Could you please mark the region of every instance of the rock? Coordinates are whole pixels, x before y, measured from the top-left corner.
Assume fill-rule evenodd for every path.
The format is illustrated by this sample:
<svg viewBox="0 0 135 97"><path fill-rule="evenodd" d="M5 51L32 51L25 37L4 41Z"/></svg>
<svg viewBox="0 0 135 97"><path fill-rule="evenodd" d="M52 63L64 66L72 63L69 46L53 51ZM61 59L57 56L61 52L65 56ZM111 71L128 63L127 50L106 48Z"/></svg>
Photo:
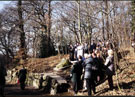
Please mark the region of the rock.
<svg viewBox="0 0 135 97"><path fill-rule="evenodd" d="M39 80L38 79L34 79L33 81L33 85L35 88L39 88Z"/></svg>
<svg viewBox="0 0 135 97"><path fill-rule="evenodd" d="M63 58L59 64L57 65L56 66L53 70L58 71L60 71L70 67L71 65L71 64L68 59Z"/></svg>
<svg viewBox="0 0 135 97"><path fill-rule="evenodd" d="M44 90L44 93L50 93L51 88L51 84L52 78L50 76L46 76L46 81L45 79L46 84L47 85L43 86Z"/></svg>
<svg viewBox="0 0 135 97"><path fill-rule="evenodd" d="M56 94L58 90L57 91L58 87L58 83L56 79L52 79L51 89L50 94L52 95L56 95Z"/></svg>
<svg viewBox="0 0 135 97"><path fill-rule="evenodd" d="M61 60L61 62L55 67L59 69L65 67L65 66L69 66L70 64L69 60L64 58Z"/></svg>
<svg viewBox="0 0 135 97"><path fill-rule="evenodd" d="M11 75L12 77L12 71L10 70L7 71L6 81L7 83L11 81L12 79Z"/></svg>
<svg viewBox="0 0 135 97"><path fill-rule="evenodd" d="M57 72L47 73L28 73L30 72L27 73L26 84L27 86L31 86L37 89L41 89L45 92L43 93L51 93L49 94L54 95L58 93L58 92L62 92L63 90L63 92L67 91L68 87L67 86L68 84L66 80L60 76L55 73ZM17 80L18 78L16 74L18 72L14 69L15 70L9 70L7 76L8 74L7 81L9 81L13 80L15 84L16 82L17 84ZM41 79L42 77L42 81Z"/></svg>

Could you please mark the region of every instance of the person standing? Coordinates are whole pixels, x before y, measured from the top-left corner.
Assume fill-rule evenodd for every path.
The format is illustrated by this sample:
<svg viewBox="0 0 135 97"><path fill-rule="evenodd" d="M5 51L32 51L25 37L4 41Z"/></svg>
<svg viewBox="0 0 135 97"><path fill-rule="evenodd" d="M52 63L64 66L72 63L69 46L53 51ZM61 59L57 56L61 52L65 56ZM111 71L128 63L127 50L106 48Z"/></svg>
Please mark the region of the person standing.
<svg viewBox="0 0 135 97"><path fill-rule="evenodd" d="M84 45L84 53L87 53L88 55L88 44L86 42Z"/></svg>
<svg viewBox="0 0 135 97"><path fill-rule="evenodd" d="M19 72L18 76L20 84L21 89L24 90L25 88L25 83L26 79L27 69L25 69L24 65L23 67Z"/></svg>
<svg viewBox="0 0 135 97"><path fill-rule="evenodd" d="M77 60L77 48L79 44L80 43L76 43L74 46L74 59Z"/></svg>
<svg viewBox="0 0 135 97"><path fill-rule="evenodd" d="M90 51L95 52L92 50L95 50L97 45L96 44L94 40L92 41L92 45L90 45Z"/></svg>
<svg viewBox="0 0 135 97"><path fill-rule="evenodd" d="M83 44L79 44L79 46L77 48L77 59L79 59L79 55L80 56L84 57L84 48Z"/></svg>
<svg viewBox="0 0 135 97"><path fill-rule="evenodd" d="M96 93L95 90L95 84L93 78L92 70L93 66L93 59L91 55L90 56L89 58L89 54L87 57L86 55L86 58L83 64L85 72L84 74L84 78L86 81L86 85L88 92L88 96L91 96L92 92L91 94L91 88L95 94Z"/></svg>
<svg viewBox="0 0 135 97"><path fill-rule="evenodd" d="M71 80L73 84L73 89L75 97L76 96L78 92L78 90L81 88L78 86L82 86L79 84L81 84L81 80L82 70L83 69L82 64L82 57L79 57L79 60L77 62L73 63L73 66L71 70L71 75L72 79Z"/></svg>
<svg viewBox="0 0 135 97"><path fill-rule="evenodd" d="M99 64L97 56L95 52L93 54L92 52L93 64L94 70L93 68L92 73L94 74L93 78L95 84L96 83L98 82L100 78L99 77Z"/></svg>
<svg viewBox="0 0 135 97"><path fill-rule="evenodd" d="M72 61L74 61L74 49L73 45L70 44L69 50L69 54L70 56L69 57L71 58L68 58Z"/></svg>
<svg viewBox="0 0 135 97"><path fill-rule="evenodd" d="M112 78L114 74L114 63L113 50L111 49L109 50L108 51L108 58L107 56L104 66L105 64L106 69L106 73L108 77L108 83L111 91L113 88L113 78Z"/></svg>
<svg viewBox="0 0 135 97"><path fill-rule="evenodd" d="M102 57L101 56L100 50L99 52L96 52L97 57L99 65L98 73L100 77L100 79L101 81L104 77L104 73L103 69L104 65L104 61Z"/></svg>

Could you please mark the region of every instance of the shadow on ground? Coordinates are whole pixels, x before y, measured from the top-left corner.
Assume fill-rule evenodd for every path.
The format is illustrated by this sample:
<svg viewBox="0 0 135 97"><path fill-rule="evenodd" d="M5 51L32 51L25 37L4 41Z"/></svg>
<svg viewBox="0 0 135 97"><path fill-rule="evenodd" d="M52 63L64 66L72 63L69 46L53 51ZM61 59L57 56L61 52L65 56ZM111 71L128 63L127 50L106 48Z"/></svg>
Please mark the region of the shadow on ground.
<svg viewBox="0 0 135 97"><path fill-rule="evenodd" d="M128 83L121 82L123 83L119 83L121 84L119 85L121 89L133 89L134 88L135 90L135 81L132 81ZM101 94L105 93L109 91L113 91L108 88L106 88L97 92L97 96ZM118 90L118 87L116 86L113 87L115 88L113 89Z"/></svg>
<svg viewBox="0 0 135 97"><path fill-rule="evenodd" d="M6 84L5 90L5 94L6 96L15 95L20 95L18 96L25 95L44 95L44 92L41 90L36 89L32 87L26 87L26 89L25 90L21 90L19 86L19 85L14 84L16 85L9 84L7 86ZM50 94L45 94L48 95Z"/></svg>

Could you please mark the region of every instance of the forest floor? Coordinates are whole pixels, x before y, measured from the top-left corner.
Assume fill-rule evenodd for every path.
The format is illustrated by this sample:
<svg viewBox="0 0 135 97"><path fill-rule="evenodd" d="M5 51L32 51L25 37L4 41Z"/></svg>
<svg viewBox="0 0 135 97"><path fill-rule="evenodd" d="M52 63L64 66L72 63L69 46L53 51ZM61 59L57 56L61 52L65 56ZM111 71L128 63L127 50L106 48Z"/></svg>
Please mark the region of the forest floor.
<svg viewBox="0 0 135 97"><path fill-rule="evenodd" d="M108 81L106 81L103 83L97 86L96 89L97 93L92 95L95 96L106 96L121 95L125 96L129 95L131 96L135 95L135 55L130 51L121 59L120 60L118 66L119 66L119 70L117 70L118 76L117 78L115 74L113 77L114 88L113 90L109 90ZM60 62L62 58L66 58L70 57L67 55L63 55L65 56L54 56L47 58L33 58L29 59L26 65L25 65L27 68L29 72L47 72L53 72L53 68ZM66 78L70 73L70 68L67 69L59 73L61 76ZM57 94L57 96L73 96L73 93L71 92L67 92L63 93ZM85 96L87 95L87 92L79 92L78 95ZM118 88L117 83L119 83L120 89Z"/></svg>

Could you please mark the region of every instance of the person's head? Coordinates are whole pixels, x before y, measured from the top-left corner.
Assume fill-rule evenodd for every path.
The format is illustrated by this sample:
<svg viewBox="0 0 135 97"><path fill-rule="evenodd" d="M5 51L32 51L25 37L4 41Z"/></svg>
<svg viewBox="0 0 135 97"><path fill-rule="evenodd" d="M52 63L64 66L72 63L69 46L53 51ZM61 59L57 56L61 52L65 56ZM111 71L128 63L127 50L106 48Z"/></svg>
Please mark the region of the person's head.
<svg viewBox="0 0 135 97"><path fill-rule="evenodd" d="M84 56L86 59L90 57L90 55L86 53L85 52Z"/></svg>
<svg viewBox="0 0 135 97"><path fill-rule="evenodd" d="M108 56L112 56L113 54L113 50L111 49L109 50L108 51Z"/></svg>
<svg viewBox="0 0 135 97"><path fill-rule="evenodd" d="M90 49L89 55L92 55L93 51L91 50Z"/></svg>
<svg viewBox="0 0 135 97"><path fill-rule="evenodd" d="M82 56L80 54L78 59L79 61L82 60Z"/></svg>
<svg viewBox="0 0 135 97"><path fill-rule="evenodd" d="M95 58L96 58L96 54L94 53L92 53L92 57Z"/></svg>
<svg viewBox="0 0 135 97"><path fill-rule="evenodd" d="M96 54L101 52L100 51L99 49L98 49L96 49L94 53Z"/></svg>
<svg viewBox="0 0 135 97"><path fill-rule="evenodd" d="M99 48L99 44L97 47L96 45L96 50L100 49Z"/></svg>
<svg viewBox="0 0 135 97"><path fill-rule="evenodd" d="M100 58L100 53L98 53L96 54L97 58Z"/></svg>
<svg viewBox="0 0 135 97"><path fill-rule="evenodd" d="M93 49L93 52L95 52L95 49Z"/></svg>

